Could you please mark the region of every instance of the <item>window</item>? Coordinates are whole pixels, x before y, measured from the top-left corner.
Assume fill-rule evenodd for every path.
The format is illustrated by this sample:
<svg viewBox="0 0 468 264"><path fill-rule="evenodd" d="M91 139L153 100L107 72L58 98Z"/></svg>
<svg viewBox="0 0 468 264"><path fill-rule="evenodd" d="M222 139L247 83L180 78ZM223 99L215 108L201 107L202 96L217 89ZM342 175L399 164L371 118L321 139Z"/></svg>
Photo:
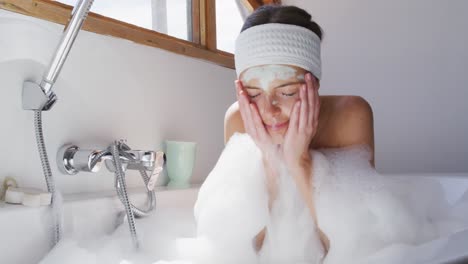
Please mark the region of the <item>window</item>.
<svg viewBox="0 0 468 264"><path fill-rule="evenodd" d="M166 2L166 15L167 31L163 32L158 30L158 32L164 33L186 40L190 40L189 33L189 24L186 22L192 19L191 15L192 13L188 10L191 6L191 0L153 0L153 2ZM157 14L152 16L155 21L158 18L157 13L161 9L159 9L153 5L153 14Z"/></svg>
<svg viewBox="0 0 468 264"><path fill-rule="evenodd" d="M234 48L235 40L240 31L243 24L242 12L246 12L242 9L246 9L242 5L239 0L216 0L216 32L217 48L227 52L234 53Z"/></svg>
<svg viewBox="0 0 468 264"><path fill-rule="evenodd" d="M110 0L95 0L82 29L100 34L123 38L142 44L164 49L172 52L209 61L228 68L234 68L234 60L233 55L235 39L239 33L245 16L250 11L264 4L276 3L280 5L280 0ZM0 8L11 11L65 25L69 19L72 8L78 0L32 0L28 1L4 0L0 2Z"/></svg>
<svg viewBox="0 0 468 264"><path fill-rule="evenodd" d="M95 0L92 6L90 11L95 13L141 27L149 29L152 29L151 4L151 0L114 0L110 1L106 0ZM58 0L56 1L72 6L76 4L78 0Z"/></svg>
<svg viewBox="0 0 468 264"><path fill-rule="evenodd" d="M187 13L187 8L190 4L191 0L114 0L95 0L90 11L97 14L148 29L182 39L188 40L187 19L187 15L192 13ZM59 2L72 6L74 6L77 0L56 0Z"/></svg>

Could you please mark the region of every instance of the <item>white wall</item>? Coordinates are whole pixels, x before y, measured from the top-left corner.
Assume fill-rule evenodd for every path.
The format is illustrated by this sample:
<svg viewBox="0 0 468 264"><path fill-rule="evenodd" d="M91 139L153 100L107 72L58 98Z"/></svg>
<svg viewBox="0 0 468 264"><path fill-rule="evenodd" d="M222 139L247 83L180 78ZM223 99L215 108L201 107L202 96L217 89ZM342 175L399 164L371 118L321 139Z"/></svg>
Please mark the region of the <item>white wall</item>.
<svg viewBox="0 0 468 264"><path fill-rule="evenodd" d="M355 1L339 0L316 1L302 0L283 0L283 5L296 5L307 10L323 29L325 33L322 49L323 69L322 94L346 94L361 95L371 103L374 112L375 130L376 167L379 171L391 173L410 172L468 172L468 105L466 101L468 97L468 1L462 0L400 0L386 1L364 0Z"/></svg>
<svg viewBox="0 0 468 264"><path fill-rule="evenodd" d="M163 139L190 141L196 141L198 145L197 157L192 182L201 182L211 170L223 149L223 122L225 111L235 99L234 87L235 71L212 64L123 40L82 31L79 35L54 88L59 100L51 111L44 113L44 133L53 171L59 188L65 193L94 191L101 189L113 189L113 176L104 169L102 173L94 174L81 173L75 176L61 176L56 168L55 156L59 147L66 143L74 143L81 147L97 147L104 148L115 139L126 138L131 148L159 150ZM0 98L0 119L2 123L0 134L2 149L0 153L0 182L7 176L15 177L21 186L46 188L44 181L33 130L33 111L22 111L21 102L22 83L26 79L39 80L54 51L64 26L0 10L0 74L2 92ZM130 186L142 186L138 175L131 173Z"/></svg>

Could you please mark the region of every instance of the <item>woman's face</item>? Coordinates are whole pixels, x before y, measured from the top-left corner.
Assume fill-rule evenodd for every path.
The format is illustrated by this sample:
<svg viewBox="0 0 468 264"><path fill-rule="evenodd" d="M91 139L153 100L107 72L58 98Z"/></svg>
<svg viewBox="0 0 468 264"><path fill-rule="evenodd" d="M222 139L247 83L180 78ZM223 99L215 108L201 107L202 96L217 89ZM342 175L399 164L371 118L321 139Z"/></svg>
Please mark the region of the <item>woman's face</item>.
<svg viewBox="0 0 468 264"><path fill-rule="evenodd" d="M251 67L242 72L239 77L252 103L256 104L265 127L267 131L271 136L275 144L282 144L286 132L288 127L291 113L293 106L300 98L299 93L299 89L305 81L305 75L307 71L299 67L287 65L275 65L264 65ZM318 85L317 81L313 81L314 85Z"/></svg>

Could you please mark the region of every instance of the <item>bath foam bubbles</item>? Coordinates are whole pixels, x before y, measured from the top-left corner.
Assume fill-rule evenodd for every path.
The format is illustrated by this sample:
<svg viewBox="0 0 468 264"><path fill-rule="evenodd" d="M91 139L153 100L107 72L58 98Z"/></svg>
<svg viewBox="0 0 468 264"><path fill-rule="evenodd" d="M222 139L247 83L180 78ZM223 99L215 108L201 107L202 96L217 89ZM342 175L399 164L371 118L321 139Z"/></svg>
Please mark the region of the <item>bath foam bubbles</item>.
<svg viewBox="0 0 468 264"><path fill-rule="evenodd" d="M313 160L312 187L317 216L317 224L312 218L292 179L283 166L280 167L278 195L270 212L268 208L268 198L260 152L248 135L235 133L227 144L216 165L210 173L200 190L194 212L159 207L152 217L137 220L137 229L141 243L141 249L137 254L132 251L130 235L126 224L121 225L112 235L80 241L69 238L63 240L41 263L45 264L80 263L120 263L124 264L157 263L193 263L197 264L228 263L277 263L284 260L288 263L319 263L330 264L353 263L400 263L410 260L428 262L431 252L444 246L444 236L467 227L468 212L454 210L468 208L468 193L451 209L445 200L440 183L431 179L391 177L381 175L368 163L371 157L369 148L362 146L334 149L320 149L311 151ZM263 246L258 255L254 248L253 239L265 226L267 231ZM324 253L315 224L325 233L330 241L330 249L322 260Z"/></svg>
<svg viewBox="0 0 468 264"><path fill-rule="evenodd" d="M328 173L314 173L316 207L320 229L328 236L331 246L324 263L348 263L353 261L361 263L367 260L372 263L371 259L396 259L407 256L421 245L460 230L468 226L461 217L452 217L450 205L446 200L440 183L433 179L419 177L413 178L398 176L384 176L378 173L370 164L370 149L364 145L337 149L321 149L314 152L314 159L320 160L318 167L327 167ZM386 263L401 263L392 261Z"/></svg>
<svg viewBox="0 0 468 264"><path fill-rule="evenodd" d="M145 225L144 221L137 221L140 236L143 246L139 254L135 254L131 249L132 247L129 232L126 223L122 224L112 235L97 237L87 237L87 239L80 240L69 237L62 239L52 251L40 262L46 264L71 263L87 263L91 264L98 263L152 263L144 260L150 258L151 255L146 254L146 245L153 242L146 232L149 226ZM151 217L154 221L160 220ZM166 248L171 246L165 245Z"/></svg>
<svg viewBox="0 0 468 264"><path fill-rule="evenodd" d="M228 142L213 170L211 171L200 190L194 210L197 227L197 235L205 237L214 244L213 251L217 254L211 259L217 259L219 263L257 263L257 257L253 242L253 238L265 227L269 216L268 207L268 201L263 166L260 162L261 154L251 138L243 134L235 133Z"/></svg>
<svg viewBox="0 0 468 264"><path fill-rule="evenodd" d="M279 172L277 181L278 187L278 192L273 202L269 220L266 226L266 234L262 248L259 254L259 263L263 263L267 264L274 263L321 263L324 256L324 250L319 237L314 220L311 213L304 200L298 191L294 180L288 172L284 164L280 162L278 165Z"/></svg>
<svg viewBox="0 0 468 264"><path fill-rule="evenodd" d="M64 238L57 245L40 263L43 264L61 264L65 263L78 264L99 264L108 263L125 264L174 263L196 263L195 260L199 259L198 254L202 254L209 255L209 241L195 237L195 224L193 219L193 215L189 210L171 209L163 208L158 213L146 218L136 220L140 242L140 249L136 252L132 249L132 245L127 223L122 224L110 235L78 240L71 237Z"/></svg>

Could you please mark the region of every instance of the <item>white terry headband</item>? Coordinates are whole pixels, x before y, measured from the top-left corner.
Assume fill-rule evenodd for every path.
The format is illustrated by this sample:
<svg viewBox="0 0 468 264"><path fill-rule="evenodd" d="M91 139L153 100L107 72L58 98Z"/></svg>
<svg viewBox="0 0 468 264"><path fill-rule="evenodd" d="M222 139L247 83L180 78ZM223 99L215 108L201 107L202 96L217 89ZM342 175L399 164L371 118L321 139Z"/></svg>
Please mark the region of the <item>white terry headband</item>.
<svg viewBox="0 0 468 264"><path fill-rule="evenodd" d="M317 79L321 78L320 38L315 33L308 29L303 27L294 25L277 23L268 23L249 28L240 33L236 40L235 47L235 66L238 77L246 69L250 67L268 64L286 64L300 67L312 73Z"/></svg>

